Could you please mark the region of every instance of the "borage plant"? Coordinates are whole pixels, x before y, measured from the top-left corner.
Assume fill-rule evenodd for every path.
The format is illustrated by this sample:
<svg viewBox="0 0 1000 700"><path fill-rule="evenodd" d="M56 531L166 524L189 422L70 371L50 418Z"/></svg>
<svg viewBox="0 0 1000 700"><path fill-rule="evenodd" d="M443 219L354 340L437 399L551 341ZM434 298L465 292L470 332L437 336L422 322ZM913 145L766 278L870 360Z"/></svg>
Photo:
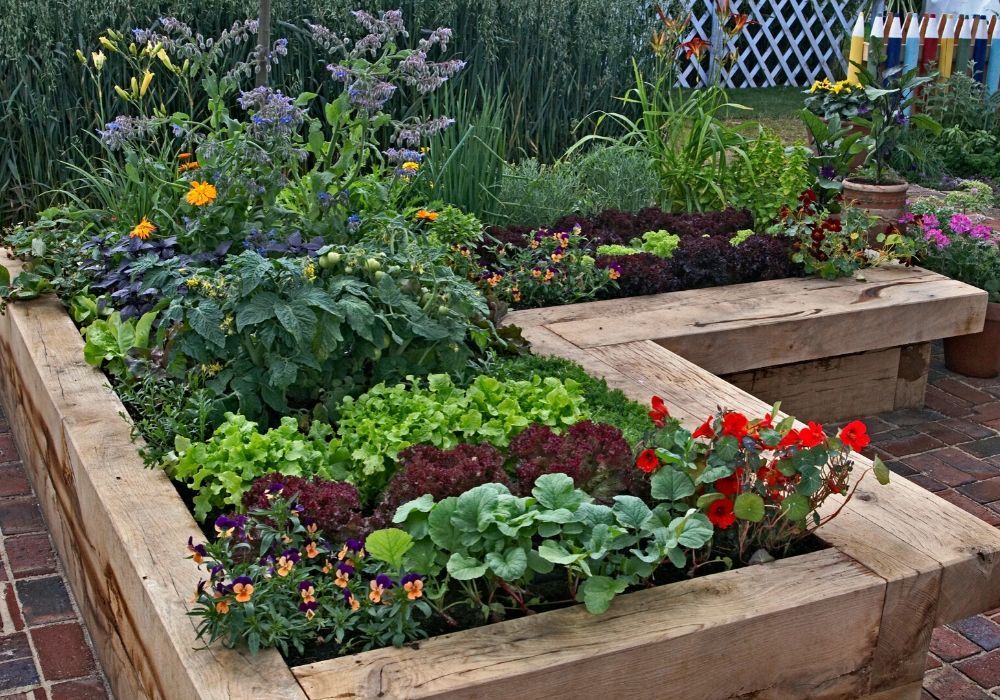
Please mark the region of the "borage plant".
<svg viewBox="0 0 1000 700"><path fill-rule="evenodd" d="M865 425L859 421L848 422L835 436L826 434L822 425L812 422L798 427L791 416L777 422L778 404L765 417L752 420L738 411L719 409L692 433L681 426L680 420L670 417L662 399L653 396L651 415L659 428L642 447L637 459L638 468L650 474L651 497L665 502L678 514L696 508L704 512L715 528L711 553L745 564L761 549L771 556L782 556L799 540L836 516L855 492L866 471L851 484L854 465L851 451L864 449L870 442ZM881 484L889 483L889 471L877 456L872 469ZM831 495L845 496L838 509L821 515L820 509Z"/></svg>

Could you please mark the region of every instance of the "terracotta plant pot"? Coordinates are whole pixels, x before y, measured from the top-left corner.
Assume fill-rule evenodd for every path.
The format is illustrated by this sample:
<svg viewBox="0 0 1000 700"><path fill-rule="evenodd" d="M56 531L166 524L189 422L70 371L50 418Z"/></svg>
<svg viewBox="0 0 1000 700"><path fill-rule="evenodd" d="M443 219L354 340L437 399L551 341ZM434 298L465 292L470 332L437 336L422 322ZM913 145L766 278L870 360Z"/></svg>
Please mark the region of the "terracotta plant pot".
<svg viewBox="0 0 1000 700"><path fill-rule="evenodd" d="M877 225L872 228L872 233L876 234L883 229L886 224L898 222L905 210L907 193L909 185L905 182L897 184L871 184L867 182L845 178L843 182L843 198L845 204L863 209L880 220Z"/></svg>
<svg viewBox="0 0 1000 700"><path fill-rule="evenodd" d="M1000 303L988 303L984 330L978 333L951 337L944 340L945 363L948 369L965 376L983 378L992 378L1000 375Z"/></svg>

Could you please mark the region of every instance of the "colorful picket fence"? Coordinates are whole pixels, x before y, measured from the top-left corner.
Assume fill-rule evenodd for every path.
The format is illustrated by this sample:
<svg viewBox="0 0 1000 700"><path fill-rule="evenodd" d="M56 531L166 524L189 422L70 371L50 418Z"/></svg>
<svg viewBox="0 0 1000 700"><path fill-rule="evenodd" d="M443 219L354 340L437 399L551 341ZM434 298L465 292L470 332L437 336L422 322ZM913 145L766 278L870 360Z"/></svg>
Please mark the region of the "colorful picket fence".
<svg viewBox="0 0 1000 700"><path fill-rule="evenodd" d="M988 94L993 94L1000 90L1000 19L993 17L944 14L940 16L908 14L904 17L891 15L874 17L870 25L866 25L863 15L859 15L852 31L847 72L848 78L853 78L857 71L853 64L872 60L871 46L874 39L882 45L878 55L883 57L887 68L902 66L905 71L919 68L921 72L937 71L944 81L956 73L965 73L986 86Z"/></svg>

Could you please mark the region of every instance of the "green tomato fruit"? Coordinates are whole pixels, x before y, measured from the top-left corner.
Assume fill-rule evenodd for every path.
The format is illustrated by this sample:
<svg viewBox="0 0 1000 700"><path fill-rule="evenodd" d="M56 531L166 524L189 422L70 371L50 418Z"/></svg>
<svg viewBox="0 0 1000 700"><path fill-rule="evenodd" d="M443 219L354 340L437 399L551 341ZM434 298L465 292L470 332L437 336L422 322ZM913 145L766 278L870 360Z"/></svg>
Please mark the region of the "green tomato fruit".
<svg viewBox="0 0 1000 700"><path fill-rule="evenodd" d="M374 273L374 278L376 281L380 281L384 278L387 277L387 273L383 271L379 270Z"/></svg>
<svg viewBox="0 0 1000 700"><path fill-rule="evenodd" d="M437 310L439 315L443 316L448 314L450 312L450 308L448 306L442 305L440 306L439 306Z"/></svg>
<svg viewBox="0 0 1000 700"><path fill-rule="evenodd" d="M366 269L370 272L378 272L381 268L381 263L374 258L370 258L365 262Z"/></svg>
<svg viewBox="0 0 1000 700"><path fill-rule="evenodd" d="M332 263L331 263L326 255L320 255L318 259L318 264L320 268L324 269L328 269L332 267Z"/></svg>
<svg viewBox="0 0 1000 700"><path fill-rule="evenodd" d="M344 274L347 275L353 275L354 271L352 267L348 266L344 268Z"/></svg>
<svg viewBox="0 0 1000 700"><path fill-rule="evenodd" d="M331 266L335 265L339 263L341 259L340 253L333 251L326 254L326 258Z"/></svg>

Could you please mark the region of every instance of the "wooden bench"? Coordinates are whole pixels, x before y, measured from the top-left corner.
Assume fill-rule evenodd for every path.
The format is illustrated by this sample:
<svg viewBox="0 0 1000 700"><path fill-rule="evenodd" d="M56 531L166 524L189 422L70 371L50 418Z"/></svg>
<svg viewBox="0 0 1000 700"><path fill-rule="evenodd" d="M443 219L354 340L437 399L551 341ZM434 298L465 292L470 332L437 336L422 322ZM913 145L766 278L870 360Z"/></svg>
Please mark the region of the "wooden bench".
<svg viewBox="0 0 1000 700"><path fill-rule="evenodd" d="M983 326L987 298L985 292L919 268L886 267L867 271L867 282L845 279L830 281L815 278L789 279L512 312L504 322L526 328L542 327L582 349L599 348L636 340L653 341L770 403L779 399L790 413L815 420L830 421L923 405L932 340L980 331Z"/></svg>

